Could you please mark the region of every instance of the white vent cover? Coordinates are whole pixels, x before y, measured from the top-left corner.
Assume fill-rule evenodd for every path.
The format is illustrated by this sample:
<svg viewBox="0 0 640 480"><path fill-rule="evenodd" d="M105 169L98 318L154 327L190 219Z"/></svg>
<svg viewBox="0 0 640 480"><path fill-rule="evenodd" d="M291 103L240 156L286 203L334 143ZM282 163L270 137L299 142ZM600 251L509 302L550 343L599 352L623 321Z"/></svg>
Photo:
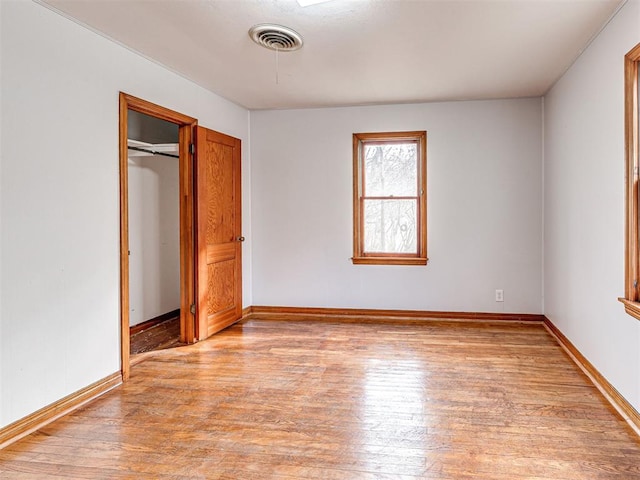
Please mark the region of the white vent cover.
<svg viewBox="0 0 640 480"><path fill-rule="evenodd" d="M294 51L299 49L303 46L303 41L301 35L289 28L280 25L272 24L259 24L254 26L249 30L249 34L254 42L268 49L280 51Z"/></svg>

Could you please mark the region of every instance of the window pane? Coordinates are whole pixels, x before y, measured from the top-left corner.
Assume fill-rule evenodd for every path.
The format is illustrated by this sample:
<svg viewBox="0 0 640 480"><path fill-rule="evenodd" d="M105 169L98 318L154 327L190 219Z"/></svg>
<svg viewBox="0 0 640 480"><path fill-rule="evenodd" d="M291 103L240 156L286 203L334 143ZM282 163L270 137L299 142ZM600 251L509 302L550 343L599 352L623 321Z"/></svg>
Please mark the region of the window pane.
<svg viewBox="0 0 640 480"><path fill-rule="evenodd" d="M365 196L417 196L417 143L368 144L364 143L364 171L365 187L364 192Z"/></svg>
<svg viewBox="0 0 640 480"><path fill-rule="evenodd" d="M418 249L417 242L417 199L415 200L364 200L364 253L417 253Z"/></svg>

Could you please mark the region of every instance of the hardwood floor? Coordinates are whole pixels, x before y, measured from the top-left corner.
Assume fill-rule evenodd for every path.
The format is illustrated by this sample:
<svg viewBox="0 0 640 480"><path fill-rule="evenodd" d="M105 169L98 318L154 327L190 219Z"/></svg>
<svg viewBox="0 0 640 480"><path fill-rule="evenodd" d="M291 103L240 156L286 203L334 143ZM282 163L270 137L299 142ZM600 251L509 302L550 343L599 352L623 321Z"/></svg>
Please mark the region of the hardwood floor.
<svg viewBox="0 0 640 480"><path fill-rule="evenodd" d="M210 479L494 479L498 480L587 479L640 479L640 439L616 413L540 324L430 322L425 324L345 323L248 320L196 345L161 351L133 367L130 382L0 452L0 479L123 479L205 478Z"/></svg>
<svg viewBox="0 0 640 480"><path fill-rule="evenodd" d="M130 351L131 355L157 350L177 347L181 345L180 340L180 316L170 319L152 327L131 335L130 340Z"/></svg>

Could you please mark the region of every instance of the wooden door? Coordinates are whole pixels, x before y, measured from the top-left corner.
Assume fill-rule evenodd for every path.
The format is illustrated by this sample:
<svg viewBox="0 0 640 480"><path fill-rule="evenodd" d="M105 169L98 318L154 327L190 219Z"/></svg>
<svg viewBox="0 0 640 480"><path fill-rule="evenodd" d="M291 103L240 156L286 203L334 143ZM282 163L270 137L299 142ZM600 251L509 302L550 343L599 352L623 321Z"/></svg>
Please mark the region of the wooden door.
<svg viewBox="0 0 640 480"><path fill-rule="evenodd" d="M239 139L197 126L196 131L195 180L196 190L196 290L197 294L196 309L196 326L198 339L202 340L240 319L242 310L241 245L241 143Z"/></svg>

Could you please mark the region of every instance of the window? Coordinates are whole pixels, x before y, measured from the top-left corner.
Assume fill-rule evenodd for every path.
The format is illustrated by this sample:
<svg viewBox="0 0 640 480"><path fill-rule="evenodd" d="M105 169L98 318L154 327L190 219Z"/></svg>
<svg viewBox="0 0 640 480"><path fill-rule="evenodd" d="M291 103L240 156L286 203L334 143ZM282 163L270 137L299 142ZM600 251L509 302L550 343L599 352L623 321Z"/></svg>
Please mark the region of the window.
<svg viewBox="0 0 640 480"><path fill-rule="evenodd" d="M354 197L354 252L352 260L354 264L422 265L427 264L426 181L426 131L410 132L374 133L358 133L353 135Z"/></svg>
<svg viewBox="0 0 640 480"><path fill-rule="evenodd" d="M625 297L620 299L625 305L625 311L640 320L640 297L639 293L640 271L640 242L639 219L640 212L639 195L639 135L638 113L639 105L638 98L639 94L638 67L640 60L640 43L625 56L625 123L626 189L626 244L625 255L626 259L625 270Z"/></svg>

